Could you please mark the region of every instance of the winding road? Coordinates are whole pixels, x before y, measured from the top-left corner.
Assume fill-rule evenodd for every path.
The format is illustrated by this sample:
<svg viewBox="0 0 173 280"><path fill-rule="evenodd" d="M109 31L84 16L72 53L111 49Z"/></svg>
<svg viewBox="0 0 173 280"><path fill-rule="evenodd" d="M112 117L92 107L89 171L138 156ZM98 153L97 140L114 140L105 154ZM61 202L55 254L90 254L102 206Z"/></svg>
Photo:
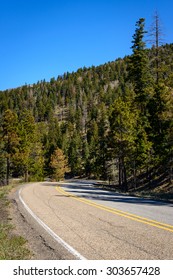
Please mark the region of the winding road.
<svg viewBox="0 0 173 280"><path fill-rule="evenodd" d="M67 259L86 259L93 260L100 259L104 260L109 259L135 259L141 260L145 259L152 260L158 259L167 260L173 259L173 204L153 200L127 196L113 192L104 190L98 187L90 181L69 181L57 183L47 182L27 184L20 188L18 194L21 207L31 216L33 223L37 223L53 240L59 244L67 255Z"/></svg>

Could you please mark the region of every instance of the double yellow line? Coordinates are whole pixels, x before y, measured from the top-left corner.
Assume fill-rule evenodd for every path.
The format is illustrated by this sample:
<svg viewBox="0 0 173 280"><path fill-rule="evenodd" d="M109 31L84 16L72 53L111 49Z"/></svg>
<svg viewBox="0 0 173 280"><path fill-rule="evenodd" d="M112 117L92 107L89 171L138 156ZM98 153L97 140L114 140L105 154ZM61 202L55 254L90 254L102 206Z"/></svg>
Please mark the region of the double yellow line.
<svg viewBox="0 0 173 280"><path fill-rule="evenodd" d="M59 185L57 188L56 186L56 190L60 193L71 198L79 201L86 204L99 209L124 217L141 223L156 227L160 229L167 230L165 231L173 232L173 226L168 224L163 223L153 220L146 218L133 214L126 212L113 208L101 205L102 204L98 204L87 199L81 198L63 190Z"/></svg>

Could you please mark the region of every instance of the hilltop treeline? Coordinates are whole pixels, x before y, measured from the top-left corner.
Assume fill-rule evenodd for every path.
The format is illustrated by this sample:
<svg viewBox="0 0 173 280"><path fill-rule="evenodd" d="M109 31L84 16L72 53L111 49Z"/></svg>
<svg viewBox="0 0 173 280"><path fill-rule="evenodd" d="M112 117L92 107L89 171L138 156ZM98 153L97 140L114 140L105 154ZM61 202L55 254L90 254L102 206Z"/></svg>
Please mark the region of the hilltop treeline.
<svg viewBox="0 0 173 280"><path fill-rule="evenodd" d="M61 180L65 172L73 176L85 176L114 181L125 191L131 188L136 188L141 185L147 186L165 181L169 183L172 179L173 143L173 44L166 44L161 46L153 45L151 49L146 48L144 40L144 18L136 22L136 28L132 42L132 55L96 67L82 68L74 73L69 73L53 78L49 82L41 81L35 84L0 92L1 139L0 148L0 172L1 182L9 181L10 176L21 176L27 180L42 180L46 176Z"/></svg>

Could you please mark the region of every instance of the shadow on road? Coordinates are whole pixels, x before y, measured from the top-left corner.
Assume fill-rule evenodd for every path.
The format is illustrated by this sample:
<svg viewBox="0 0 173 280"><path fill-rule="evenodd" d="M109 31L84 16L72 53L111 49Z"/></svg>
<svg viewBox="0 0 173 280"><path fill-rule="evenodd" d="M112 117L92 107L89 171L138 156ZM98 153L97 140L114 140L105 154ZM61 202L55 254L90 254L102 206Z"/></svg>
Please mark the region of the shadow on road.
<svg viewBox="0 0 173 280"><path fill-rule="evenodd" d="M57 183L59 182L43 182L42 185L51 187L49 186L55 187L59 185L65 188L65 190L70 193L65 197L71 197L74 195L79 196L77 197L93 200L100 201L104 201L124 203L132 204L145 205L158 206L162 206L167 205L165 206L173 207L173 204L166 202L151 199L147 198L142 198L119 193L106 190L102 190L101 188L97 187L97 184L93 184L80 181L78 182L72 182L66 183L64 186L63 182Z"/></svg>
<svg viewBox="0 0 173 280"><path fill-rule="evenodd" d="M125 203L134 204L140 204L144 205L145 204L153 206L162 206L166 205L172 207L173 207L173 204L161 201L151 199L128 196L124 194L115 193L110 191L104 191L99 188L95 187L92 186L88 184L84 184L80 183L80 186L69 185L65 185L65 190L81 198L83 198L93 200L97 200L104 201Z"/></svg>

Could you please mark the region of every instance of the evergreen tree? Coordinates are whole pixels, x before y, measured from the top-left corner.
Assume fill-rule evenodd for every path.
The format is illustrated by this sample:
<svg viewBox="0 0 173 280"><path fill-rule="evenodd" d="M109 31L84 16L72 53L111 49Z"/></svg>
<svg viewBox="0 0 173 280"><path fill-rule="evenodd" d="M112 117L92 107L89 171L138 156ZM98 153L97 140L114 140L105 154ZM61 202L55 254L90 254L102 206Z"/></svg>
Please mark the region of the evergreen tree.
<svg viewBox="0 0 173 280"><path fill-rule="evenodd" d="M108 176L107 164L108 158L108 139L107 139L109 127L109 122L108 118L107 109L104 103L101 103L98 110L99 111L98 130L98 138L99 136L98 143L98 154L97 158L96 163L98 167L99 172L98 176L103 179L106 180Z"/></svg>
<svg viewBox="0 0 173 280"><path fill-rule="evenodd" d="M90 156L89 146L86 138L83 142L82 151L83 165L84 171L85 173L83 174L89 177L90 173L90 169L89 154Z"/></svg>
<svg viewBox="0 0 173 280"><path fill-rule="evenodd" d="M137 123L137 128L136 151L135 169L137 168L141 169L142 167L144 173L145 166L148 171L149 160L150 156L152 147L152 143L149 137L149 131L151 131L151 127L149 119L150 119L150 113L149 106L151 100L154 93L153 84L153 78L150 72L148 54L145 47L144 36L146 32L144 28L145 24L145 18L140 18L136 24L136 28L132 43L133 43L132 47L133 53L129 59L128 68L129 74L129 78L132 83L134 90L134 101L133 106L139 110L139 115Z"/></svg>
<svg viewBox="0 0 173 280"><path fill-rule="evenodd" d="M73 134L72 138L69 140L68 157L69 161L69 165L71 169L71 174L72 172L73 176L78 175L82 175L83 171L83 167L82 150L82 140L80 134L76 131L74 131Z"/></svg>
<svg viewBox="0 0 173 280"><path fill-rule="evenodd" d="M13 158L17 152L18 147L19 143L18 126L18 122L17 115L9 109L5 111L2 117L1 126L0 140L2 141L1 143L3 151L1 159L3 164L4 162L3 156L6 160L6 182L7 186L9 184L10 170L10 166ZM4 165L2 167L4 170Z"/></svg>
<svg viewBox="0 0 173 280"><path fill-rule="evenodd" d="M144 29L145 24L145 20L144 18L140 18L137 22L136 24L136 28L135 33L133 36L132 45L133 54L132 55L129 59L128 69L129 73L128 77L132 83L134 87L135 95L135 100L138 107L141 111L142 116L147 114L147 106L150 96L152 89L152 78L150 74L149 66L149 62L146 49L145 48L146 45L143 39L146 32Z"/></svg>
<svg viewBox="0 0 173 280"><path fill-rule="evenodd" d="M113 157L118 160L119 180L119 185L123 191L128 191L127 176L127 166L129 158L132 158L136 150L135 143L137 137L136 132L138 113L137 111L132 109L130 102L125 102L119 97L114 103L111 108L109 120L110 122L110 130L109 137L110 145L112 152Z"/></svg>
<svg viewBox="0 0 173 280"><path fill-rule="evenodd" d="M87 136L87 140L89 148L89 156L88 161L89 165L88 166L88 170L89 174L95 177L99 177L99 165L96 163L98 163L99 147L99 136L98 125L96 121L97 120L91 120L89 125L88 127Z"/></svg>
<svg viewBox="0 0 173 280"><path fill-rule="evenodd" d="M59 181L59 180L63 180L64 178L65 173L69 171L67 159L65 157L62 150L58 148L57 148L51 156L50 166L52 170L52 179Z"/></svg>
<svg viewBox="0 0 173 280"><path fill-rule="evenodd" d="M40 179L38 178L43 179L43 164L44 160L43 159L42 147L38 134L35 123L34 118L29 110L25 110L20 114L19 121L19 136L20 134L19 150L15 157L14 161L22 173L26 182L29 180L29 176L30 176L30 180L32 180L32 176L35 178Z"/></svg>
<svg viewBox="0 0 173 280"><path fill-rule="evenodd" d="M6 154L4 150L4 142L2 141L0 141L0 186L3 185L7 184L6 183ZM2 140L1 136L0 135L0 140Z"/></svg>

